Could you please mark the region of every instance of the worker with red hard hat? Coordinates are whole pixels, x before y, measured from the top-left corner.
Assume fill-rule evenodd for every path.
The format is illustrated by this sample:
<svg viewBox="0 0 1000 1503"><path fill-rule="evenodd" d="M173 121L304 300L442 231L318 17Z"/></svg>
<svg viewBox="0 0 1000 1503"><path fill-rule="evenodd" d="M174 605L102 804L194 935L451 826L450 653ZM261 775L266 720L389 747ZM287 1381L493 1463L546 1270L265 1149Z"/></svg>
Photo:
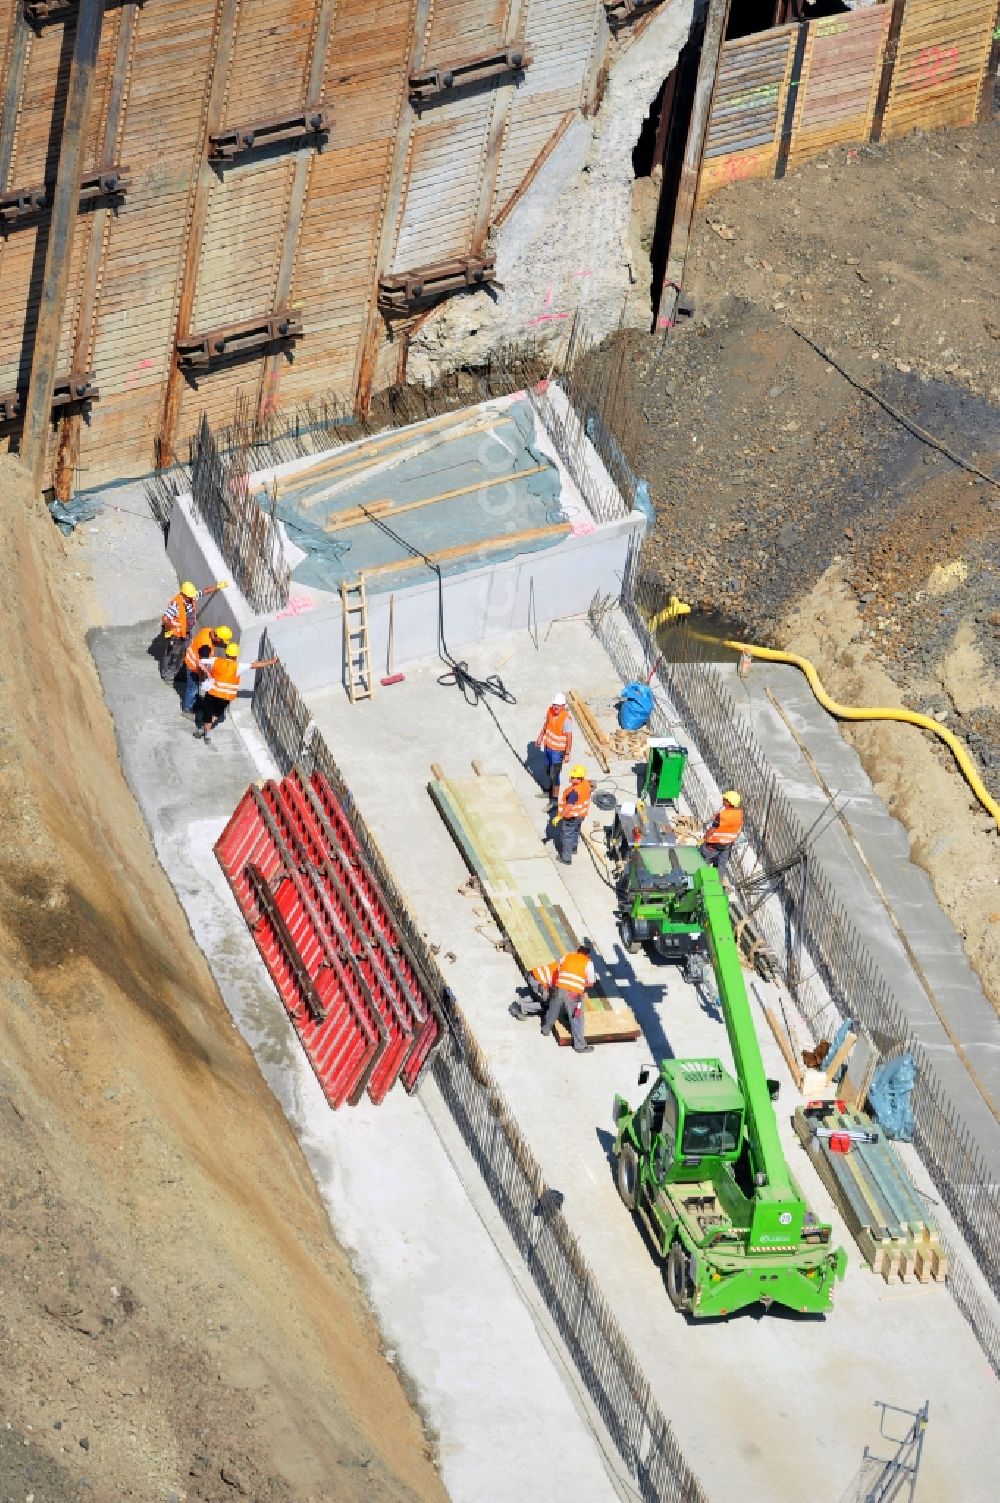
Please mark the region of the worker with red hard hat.
<svg viewBox="0 0 1000 1503"><path fill-rule="evenodd" d="M557 813L552 822L553 834L560 861L570 865L577 848L584 820L589 812L592 789L586 774L585 766L578 764L571 768L569 785L560 793Z"/></svg>
<svg viewBox="0 0 1000 1503"><path fill-rule="evenodd" d="M546 712L545 721L535 743L536 747L544 752L547 788L543 786L543 794L552 801L558 800L562 767L565 759L570 755L572 747L572 725L565 695L557 692Z"/></svg>
<svg viewBox="0 0 1000 1503"><path fill-rule="evenodd" d="M203 684L203 693L197 717L197 727L193 735L210 745L211 732L224 720L229 704L238 696L240 679L244 673L273 665L279 661L277 657L254 661L242 667L238 663L240 648L237 643L232 642L226 647L225 655L214 660Z"/></svg>
<svg viewBox="0 0 1000 1503"><path fill-rule="evenodd" d="M181 584L179 590L168 603L161 617L161 627L159 661L161 679L167 683L172 683L180 670L189 643L196 627L199 606L202 601L228 585L228 581L220 581L216 584L200 589L188 580Z"/></svg>
<svg viewBox="0 0 1000 1503"><path fill-rule="evenodd" d="M715 866L722 880L736 841L742 833L744 818L741 795L736 790L728 790L722 794L722 805L703 834L700 853L709 864Z"/></svg>

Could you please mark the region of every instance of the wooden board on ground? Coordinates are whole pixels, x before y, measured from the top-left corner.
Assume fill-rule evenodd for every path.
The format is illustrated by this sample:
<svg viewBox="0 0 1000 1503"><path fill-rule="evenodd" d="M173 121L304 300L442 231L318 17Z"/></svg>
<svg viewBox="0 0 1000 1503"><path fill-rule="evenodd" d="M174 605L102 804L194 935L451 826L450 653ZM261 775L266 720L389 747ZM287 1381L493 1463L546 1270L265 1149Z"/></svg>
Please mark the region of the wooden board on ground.
<svg viewBox="0 0 1000 1503"><path fill-rule="evenodd" d="M534 826L508 777L487 775L449 780L436 765L428 789L469 867L478 880L485 900L525 975L535 966L559 960L586 931L583 921L542 841L542 832ZM585 1040L593 1044L636 1040L641 1031L632 1011L598 957L598 980L583 1004ZM570 1029L557 1022L553 1035L562 1047L571 1043Z"/></svg>

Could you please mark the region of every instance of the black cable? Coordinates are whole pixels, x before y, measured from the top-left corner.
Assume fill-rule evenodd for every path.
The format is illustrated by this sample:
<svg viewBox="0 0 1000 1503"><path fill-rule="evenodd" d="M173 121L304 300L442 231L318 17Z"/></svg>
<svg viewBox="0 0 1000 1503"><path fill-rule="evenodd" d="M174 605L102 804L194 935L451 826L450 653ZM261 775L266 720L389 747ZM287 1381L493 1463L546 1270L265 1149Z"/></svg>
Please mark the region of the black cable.
<svg viewBox="0 0 1000 1503"><path fill-rule="evenodd" d="M472 673L466 660L456 659L448 647L445 632L443 576L440 565L396 532L385 521L362 504L360 509L368 519L414 558L418 558L436 574L438 589L437 649L439 658L446 666L446 672L438 676L438 683L446 687L458 685L467 703L474 707L483 702L507 745L521 765L526 765L525 759L516 751L499 721L487 697L493 695L506 704L516 704L516 699L496 672L481 679Z"/></svg>

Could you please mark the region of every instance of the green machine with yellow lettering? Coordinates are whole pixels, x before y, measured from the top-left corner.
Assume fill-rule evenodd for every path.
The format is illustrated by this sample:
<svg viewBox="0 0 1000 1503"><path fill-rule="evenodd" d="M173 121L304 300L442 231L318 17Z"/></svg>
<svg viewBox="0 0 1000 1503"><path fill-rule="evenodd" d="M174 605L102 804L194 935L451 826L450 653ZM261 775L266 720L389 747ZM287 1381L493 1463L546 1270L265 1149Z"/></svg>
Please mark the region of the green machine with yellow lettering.
<svg viewBox="0 0 1000 1503"><path fill-rule="evenodd" d="M624 1204L642 1218L665 1267L666 1290L675 1307L695 1318L720 1317L757 1303L815 1314L832 1309L835 1282L845 1274L846 1254L833 1246L831 1228L815 1218L790 1172L779 1137L777 1119L748 1000L725 894L714 867L702 866L692 873L691 916L700 924L716 980L733 1059L734 1075L717 1058L664 1060L645 1099L634 1111L621 1096L615 1098L617 1186ZM638 1082L646 1085L650 1073L644 1070Z"/></svg>

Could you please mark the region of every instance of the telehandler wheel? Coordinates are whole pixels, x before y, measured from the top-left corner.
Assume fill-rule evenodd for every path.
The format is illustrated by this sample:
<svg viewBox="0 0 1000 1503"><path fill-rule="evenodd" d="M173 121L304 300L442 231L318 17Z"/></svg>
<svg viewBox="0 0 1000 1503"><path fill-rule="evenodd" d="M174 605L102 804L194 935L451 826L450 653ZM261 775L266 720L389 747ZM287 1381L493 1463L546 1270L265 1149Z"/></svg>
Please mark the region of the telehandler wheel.
<svg viewBox="0 0 1000 1503"><path fill-rule="evenodd" d="M632 1144L624 1142L619 1151L616 1166L616 1182L619 1194L623 1202L630 1211L635 1211L639 1176L638 1156Z"/></svg>
<svg viewBox="0 0 1000 1503"><path fill-rule="evenodd" d="M693 1287L690 1276L690 1258L680 1240L675 1240L670 1247L667 1258L664 1277L668 1295L675 1309L682 1312L690 1310L692 1305Z"/></svg>
<svg viewBox="0 0 1000 1503"><path fill-rule="evenodd" d="M633 922L630 917L624 917L621 923L621 935L623 947L628 954L635 954L639 952L642 943L635 933Z"/></svg>

